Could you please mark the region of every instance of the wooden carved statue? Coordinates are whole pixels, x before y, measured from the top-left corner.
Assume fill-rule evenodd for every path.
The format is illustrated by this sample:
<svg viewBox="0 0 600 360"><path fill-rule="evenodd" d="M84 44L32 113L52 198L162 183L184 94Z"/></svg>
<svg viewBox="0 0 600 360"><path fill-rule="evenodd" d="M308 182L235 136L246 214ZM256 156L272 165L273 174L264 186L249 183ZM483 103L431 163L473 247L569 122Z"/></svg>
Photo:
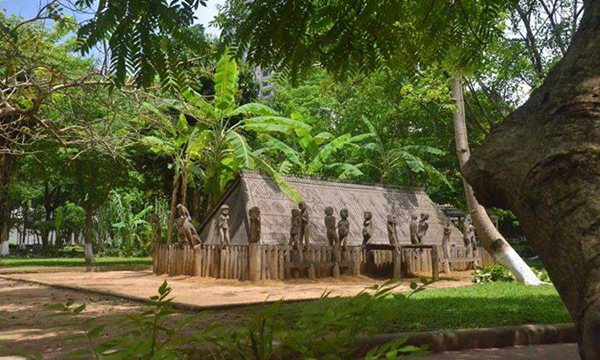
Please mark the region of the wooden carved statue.
<svg viewBox="0 0 600 360"><path fill-rule="evenodd" d="M470 214L465 217L463 224L463 239L464 245L467 250L467 256L469 257L473 255L473 250L477 248L476 242L475 229L472 223L472 219Z"/></svg>
<svg viewBox="0 0 600 360"><path fill-rule="evenodd" d="M253 207L249 209L249 243L259 243L261 235L261 226L260 209L257 207Z"/></svg>
<svg viewBox="0 0 600 360"><path fill-rule="evenodd" d="M338 237L336 231L336 219L333 213L334 211L332 207L325 207L325 216L324 220L326 231L326 235L328 240L329 246L333 246L337 245L338 241Z"/></svg>
<svg viewBox="0 0 600 360"><path fill-rule="evenodd" d="M178 230L177 232L178 242L179 246L183 246L187 244L193 247L202 244L202 242L192 222L190 217L189 212L185 206L181 204L177 204L177 211L178 217L176 221Z"/></svg>
<svg viewBox="0 0 600 360"><path fill-rule="evenodd" d="M442 247L443 257L444 271L447 275L450 274L450 266L449 262L450 256L450 236L452 232L451 224L449 220L445 226L443 230Z"/></svg>
<svg viewBox="0 0 600 360"><path fill-rule="evenodd" d="M300 230L302 226L302 221L301 214L299 209L292 209L291 214L290 238L290 244L297 247L300 243Z"/></svg>
<svg viewBox="0 0 600 360"><path fill-rule="evenodd" d="M301 220L300 235L299 240L306 249L309 245L310 241L309 227L310 225L310 214L305 202L300 202L298 205L300 212L301 216Z"/></svg>
<svg viewBox="0 0 600 360"><path fill-rule="evenodd" d="M427 232L429 226L428 221L429 215L424 213L421 213L420 220L419 220L417 236L420 245L421 244L422 244L423 239L425 236Z"/></svg>
<svg viewBox="0 0 600 360"><path fill-rule="evenodd" d="M372 217L372 213L368 211L365 211L364 214L363 229L362 233L363 237L363 246L367 244L370 240L371 239L373 234Z"/></svg>
<svg viewBox="0 0 600 360"><path fill-rule="evenodd" d="M419 225L418 220L418 216L415 214L411 214L411 219L409 225L409 229L411 244L416 245L420 243L418 235L418 229Z"/></svg>
<svg viewBox="0 0 600 360"><path fill-rule="evenodd" d="M162 231L159 217L156 213L152 213L148 216L148 220L152 228L152 242L153 246L159 243L161 239Z"/></svg>
<svg viewBox="0 0 600 360"><path fill-rule="evenodd" d="M346 248L349 235L349 223L348 218L349 214L348 209L344 208L340 210L340 220L338 223L338 238L340 243L344 249Z"/></svg>
<svg viewBox="0 0 600 360"><path fill-rule="evenodd" d="M397 227L397 223L396 216L393 214L389 214L387 218L387 223L388 239L390 244L395 246L399 246L398 240Z"/></svg>
<svg viewBox="0 0 600 360"><path fill-rule="evenodd" d="M220 209L220 213L218 221L219 232L220 238L220 245L224 248L230 245L229 222L229 205L222 205Z"/></svg>

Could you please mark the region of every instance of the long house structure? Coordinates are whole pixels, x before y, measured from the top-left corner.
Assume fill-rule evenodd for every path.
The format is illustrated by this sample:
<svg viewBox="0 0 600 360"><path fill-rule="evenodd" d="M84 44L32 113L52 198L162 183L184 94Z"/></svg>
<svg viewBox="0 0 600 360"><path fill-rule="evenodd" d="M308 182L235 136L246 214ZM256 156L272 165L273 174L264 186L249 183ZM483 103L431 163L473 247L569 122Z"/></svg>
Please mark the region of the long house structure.
<svg viewBox="0 0 600 360"><path fill-rule="evenodd" d="M441 263L447 269L464 270L476 264L483 265L494 260L482 249L474 252L464 246L463 235L422 189L413 188L355 184L287 176L284 181L300 193L309 211L309 247L292 246L290 234L292 211L299 206L282 192L271 178L257 172L243 171L197 229L203 245L193 248L163 244L155 247L154 272L175 275L188 275L245 280L283 280L295 277L318 277L362 274L387 277L431 272L434 279L438 276ZM348 209L349 235L346 248L342 249L330 246L326 236L325 207L332 207L338 222L340 209ZM411 244L409 227L411 215L428 214L428 229L419 246ZM260 208L260 239L258 243L251 243L249 210L254 207ZM220 210L225 204L229 209L228 229L230 237L229 246L223 246L219 229ZM390 244L387 228L387 219L390 214L396 215L398 245ZM372 213L372 236L367 245L363 247L363 228L364 212ZM444 252L442 245L445 225L450 226L451 231L447 239L449 250Z"/></svg>
<svg viewBox="0 0 600 360"><path fill-rule="evenodd" d="M354 184L287 176L284 180L301 194L310 212L310 244L327 244L324 220L326 207L331 206L338 221L340 209L345 208L349 210L350 233L347 245L362 245L363 214L366 210L373 214L373 236L370 242L374 244L389 244L386 224L388 214L396 215L398 227L398 237L401 244L410 244L409 225L411 214L429 214L429 228L423 240L423 244L442 245L443 229L447 219L425 192L417 188ZM256 172L243 171L237 179L199 227L199 235L206 244L219 244L218 226L219 208L224 204L230 207L230 234L232 244L247 244L249 227L248 209L255 206L261 210L261 244L284 245L290 242L291 209L298 207L292 200L281 191L273 180L267 176ZM462 234L452 223L451 244L462 245Z"/></svg>

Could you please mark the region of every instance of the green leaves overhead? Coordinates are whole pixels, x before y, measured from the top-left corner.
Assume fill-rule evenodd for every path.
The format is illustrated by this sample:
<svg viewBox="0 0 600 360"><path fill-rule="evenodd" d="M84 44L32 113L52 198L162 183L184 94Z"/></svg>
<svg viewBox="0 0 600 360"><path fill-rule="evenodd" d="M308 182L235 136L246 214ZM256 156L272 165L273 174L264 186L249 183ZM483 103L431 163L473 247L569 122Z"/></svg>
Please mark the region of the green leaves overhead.
<svg viewBox="0 0 600 360"><path fill-rule="evenodd" d="M184 46L193 49L199 50L206 46L205 39L194 36L190 28L196 18L195 13L200 5L206 6L206 1L190 0L149 0L145 1L133 0L105 0L101 1L85 0L77 0L76 5L80 7L95 8L95 17L83 24L78 31L79 48L82 53L88 53L98 44L107 39L111 51L110 70L117 85L124 85L128 75L132 76L135 84L146 87L153 83L157 74L164 85L174 85L183 83L180 46Z"/></svg>
<svg viewBox="0 0 600 360"><path fill-rule="evenodd" d="M215 76L215 102L214 104L216 108L224 112L229 112L234 108L235 92L237 91L238 73L237 62L232 58L227 49L226 49L219 61L218 60Z"/></svg>

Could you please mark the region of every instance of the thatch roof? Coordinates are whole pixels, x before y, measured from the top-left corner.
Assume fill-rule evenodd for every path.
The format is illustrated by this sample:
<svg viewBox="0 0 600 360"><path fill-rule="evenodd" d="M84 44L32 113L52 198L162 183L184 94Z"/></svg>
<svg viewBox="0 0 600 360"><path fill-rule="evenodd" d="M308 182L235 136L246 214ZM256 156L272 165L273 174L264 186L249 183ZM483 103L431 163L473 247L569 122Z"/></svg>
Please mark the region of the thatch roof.
<svg viewBox="0 0 600 360"><path fill-rule="evenodd" d="M387 216L392 211L396 214L398 223L398 235L401 243L410 244L409 223L411 214L429 213L429 230L424 240L424 244L441 244L443 229L446 218L424 191L414 188L389 187L378 185L364 185L291 177L286 177L286 181L301 193L310 211L310 225L311 243L327 243L324 222L324 209L328 206L332 206L339 221L339 210L346 207L349 211L350 231L349 244L358 245L362 243L362 224L364 211L370 211L373 215L373 236L372 243L388 243L386 226ZM199 233L202 239L211 244L218 243L219 239L217 228L218 210L221 205L226 204L230 206L230 232L232 244L244 244L248 242L248 209L254 206L260 207L262 228L261 242L267 244L289 244L289 234L292 209L297 207L277 186L269 177L255 172L243 172L233 184L200 227ZM462 245L462 234L454 225L450 241L458 245Z"/></svg>

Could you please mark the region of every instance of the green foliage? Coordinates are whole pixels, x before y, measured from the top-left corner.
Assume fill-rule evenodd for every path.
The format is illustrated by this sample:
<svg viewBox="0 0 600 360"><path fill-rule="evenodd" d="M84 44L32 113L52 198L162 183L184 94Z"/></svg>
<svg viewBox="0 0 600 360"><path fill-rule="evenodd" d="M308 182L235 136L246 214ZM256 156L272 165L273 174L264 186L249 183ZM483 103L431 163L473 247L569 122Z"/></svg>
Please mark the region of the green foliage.
<svg viewBox="0 0 600 360"><path fill-rule="evenodd" d="M363 174L360 169L361 164L357 165L336 160L335 156L350 147L354 147L370 138L371 134L352 135L348 133L337 136L327 132L323 132L313 135L312 128L301 114L293 114L291 119L282 121L277 117L261 117L250 119L244 124L245 128L255 130L260 129L266 134L259 138L264 146L260 152L279 162L279 171L285 174L289 173L294 174L320 176L333 175L339 179L356 178ZM285 135L285 141L280 140L274 136L278 133Z"/></svg>
<svg viewBox="0 0 600 360"><path fill-rule="evenodd" d="M189 28L196 17L194 13L199 5L206 6L206 1L190 0L175 1L153 0L150 5L147 1L131 0L109 0L96 3L91 0L77 0L76 4L82 8L96 6L96 16L78 29L79 49L86 54L98 43L107 40L111 51L111 60L110 69L118 86L125 84L128 73L133 75L135 83L141 86L150 86L158 74L164 86L175 86L183 83L184 79L181 66L182 58L179 49L182 45L199 51L206 46L205 40Z"/></svg>
<svg viewBox="0 0 600 360"><path fill-rule="evenodd" d="M156 210L154 206L146 201L138 190L128 190L122 191L112 191L107 202L100 210L98 216L98 223L106 224L98 229L100 237L108 235L111 241L111 245L109 249L104 249L103 253L118 256L149 255L152 245L151 243L152 239L151 227L147 220L148 215Z"/></svg>
<svg viewBox="0 0 600 360"><path fill-rule="evenodd" d="M177 172L181 172L188 183L193 182L194 177L200 180L209 205L214 204L225 191L237 172L243 169L260 169L275 177L283 192L299 202L299 194L288 185L282 183L283 179L272 166L258 156L262 151L253 151L246 138L246 133L241 130L259 133L271 131L291 132L295 126L303 127L300 122L277 115L276 111L263 104L249 103L236 107L234 96L238 90L238 68L235 60L226 49L217 64L215 75L215 95L212 104L192 88L187 88L181 93L182 99L174 101L168 100L162 102L168 107L161 111L149 103L145 106L157 119L161 125L154 135L144 137L142 142L156 152L171 156L174 160L174 167ZM180 114L176 120L166 115L167 109L174 107ZM187 124L193 118L195 125Z"/></svg>
<svg viewBox="0 0 600 360"><path fill-rule="evenodd" d="M92 317L78 322L83 331L86 347L72 351L69 356L82 357L128 359L135 358L146 359L187 358L191 355L222 359L252 359L257 360L299 358L321 358L334 359L351 357L359 348L359 340L364 339L376 329L376 319L385 315L375 310L380 301L389 298L407 302L408 296L391 293L399 284L395 279L348 298L336 298L335 306L324 311L315 307L305 307L295 314L294 324L290 325L283 308L283 301L264 305L244 318L241 327L228 327L214 323L192 332L187 329L198 318L190 315L173 320L171 290L166 281L159 287L157 295L151 297L144 310L136 314L119 319L110 327L119 333L109 337L102 336L108 331L108 324L104 324ZM423 349L405 345L406 339L399 339L369 351L365 359L377 359L392 355L399 356L423 353ZM61 315L80 317L84 313L85 305L70 301L65 304L50 305ZM321 300L328 299L330 294L324 293ZM416 288L422 290L427 283Z"/></svg>
<svg viewBox="0 0 600 360"><path fill-rule="evenodd" d="M502 32L506 9L511 5L509 1L455 2L357 2L337 1L324 2L314 1L293 2L285 1L254 1L250 3L241 1L230 1L220 22L225 29L225 34L245 45L242 49L253 62L289 69L295 74L311 68L316 63L339 75L356 72L370 72L384 65L401 65L411 69L435 64L442 64L449 69L473 69L480 61L488 44Z"/></svg>
<svg viewBox="0 0 600 360"><path fill-rule="evenodd" d="M475 283L502 282L511 282L515 280L511 272L503 266L498 264L492 264L486 266L482 268L477 268L472 274L472 281Z"/></svg>
<svg viewBox="0 0 600 360"><path fill-rule="evenodd" d="M20 258L14 257L0 258L0 266L5 267L39 267L43 268L48 267L80 267L85 266L84 259L80 257L84 250L81 246L73 247L66 246L60 253L61 257L59 258ZM140 258L108 257L98 257L96 260L95 266L122 266L141 265L148 266L152 264L152 259L148 257ZM72 252L81 258L68 258L64 257L66 252Z"/></svg>

